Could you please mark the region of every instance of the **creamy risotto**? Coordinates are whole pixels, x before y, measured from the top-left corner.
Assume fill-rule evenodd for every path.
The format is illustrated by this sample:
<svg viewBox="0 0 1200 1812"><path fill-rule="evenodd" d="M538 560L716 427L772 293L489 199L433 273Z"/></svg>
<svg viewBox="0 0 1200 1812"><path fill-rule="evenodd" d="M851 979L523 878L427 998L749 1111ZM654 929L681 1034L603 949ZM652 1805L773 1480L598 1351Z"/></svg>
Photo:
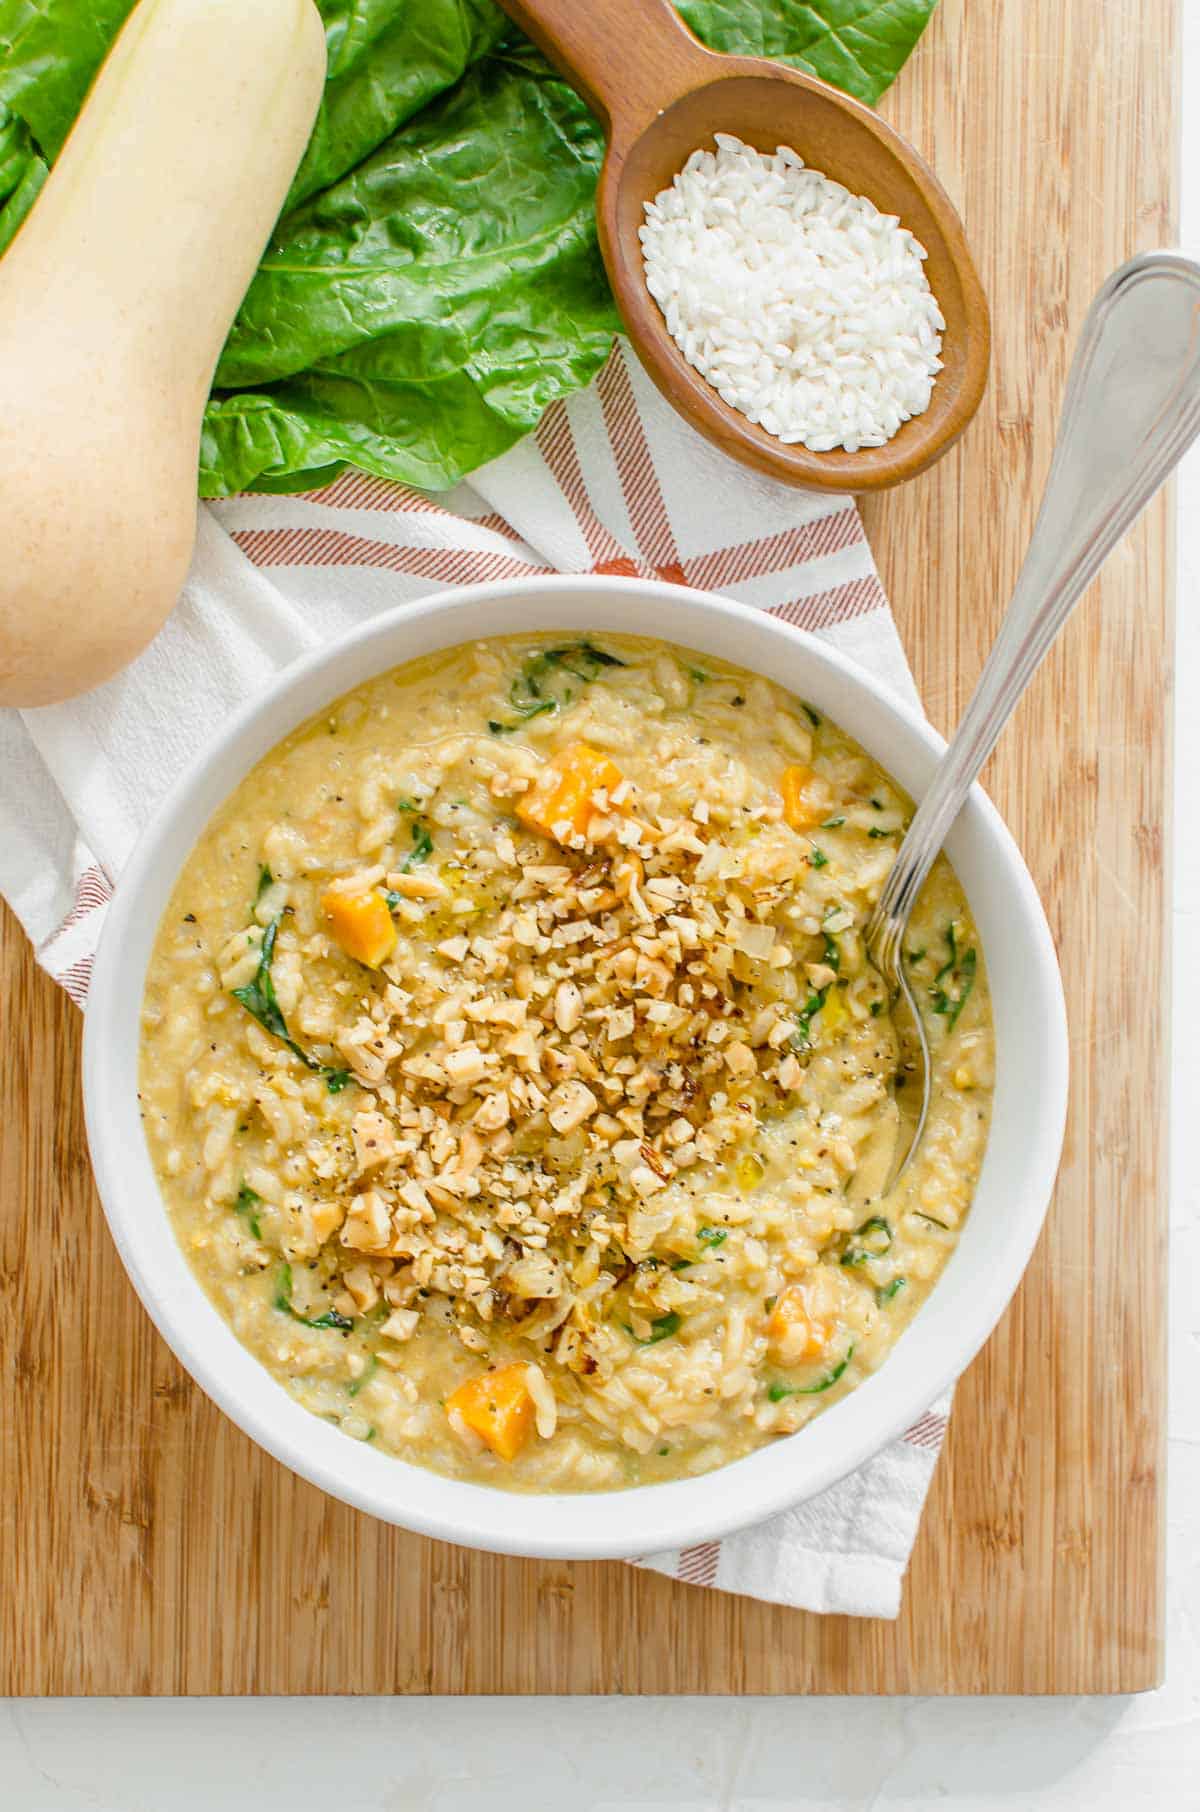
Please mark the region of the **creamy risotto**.
<svg viewBox="0 0 1200 1812"><path fill-rule="evenodd" d="M157 936L145 991L140 1100L150 1149L178 1237L201 1282L236 1334L297 1401L362 1442L457 1477L533 1491L605 1489L701 1473L797 1429L877 1369L947 1261L968 1208L986 1143L994 1060L985 967L969 910L950 866L939 860L914 915L905 955L932 1041L932 1107L924 1141L896 1189L886 1192L906 1095L889 1000L860 935L911 812L909 799L836 725L764 680L658 642L600 635L510 637L452 650L379 677L295 732L259 764L213 819L185 866Z"/></svg>

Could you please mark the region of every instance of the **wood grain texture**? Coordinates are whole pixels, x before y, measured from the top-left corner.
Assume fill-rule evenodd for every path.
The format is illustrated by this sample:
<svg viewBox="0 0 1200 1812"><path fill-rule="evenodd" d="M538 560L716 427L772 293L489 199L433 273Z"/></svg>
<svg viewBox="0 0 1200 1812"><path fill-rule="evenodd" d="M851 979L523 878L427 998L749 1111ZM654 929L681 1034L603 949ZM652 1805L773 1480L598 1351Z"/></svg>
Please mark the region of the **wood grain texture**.
<svg viewBox="0 0 1200 1812"><path fill-rule="evenodd" d="M212 1409L159 1341L124 1278L90 1183L79 1098L77 1012L34 965L10 917L0 942L0 1388L0 1468L0 1690L11 1693L410 1692L1114 1692L1153 1686L1161 1667L1164 1360L1166 1011L1164 817L1170 725L1169 519L1160 502L1113 558L1022 709L988 777L1047 901L1066 977L1075 1066L1065 1161L1048 1228L1010 1314L964 1380L896 1626L787 1613L611 1566L519 1563L457 1551L377 1525L288 1475ZM932 718L951 724L983 659L1033 517L1074 331L1100 278L1126 254L1173 240L1174 0L1029 0L1002 8L945 0L884 110L933 162L963 212L992 302L996 342L991 390L960 447L921 481L869 504L868 526Z"/></svg>

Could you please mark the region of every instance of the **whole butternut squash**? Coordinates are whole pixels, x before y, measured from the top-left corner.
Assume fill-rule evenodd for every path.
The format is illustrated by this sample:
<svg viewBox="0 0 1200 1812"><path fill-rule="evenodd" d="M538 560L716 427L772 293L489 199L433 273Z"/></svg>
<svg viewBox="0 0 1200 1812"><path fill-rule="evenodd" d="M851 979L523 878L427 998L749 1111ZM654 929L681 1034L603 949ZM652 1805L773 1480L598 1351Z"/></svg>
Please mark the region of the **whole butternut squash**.
<svg viewBox="0 0 1200 1812"><path fill-rule="evenodd" d="M198 453L202 414L221 347L274 224L312 128L326 71L323 27L312 0L142 0L128 18L32 211L0 263L0 704L36 705L68 697L109 677L145 645L173 607L188 568L196 530Z"/></svg>

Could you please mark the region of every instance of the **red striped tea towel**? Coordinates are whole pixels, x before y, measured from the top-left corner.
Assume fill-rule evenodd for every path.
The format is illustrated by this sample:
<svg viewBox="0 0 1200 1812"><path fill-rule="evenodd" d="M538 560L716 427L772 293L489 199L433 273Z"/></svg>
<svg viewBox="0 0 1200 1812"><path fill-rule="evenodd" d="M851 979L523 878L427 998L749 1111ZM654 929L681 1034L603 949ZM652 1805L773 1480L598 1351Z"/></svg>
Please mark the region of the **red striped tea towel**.
<svg viewBox="0 0 1200 1812"><path fill-rule="evenodd" d="M26 712L0 712L0 757L6 782L0 810L0 888L21 919L44 966L82 1006L111 887L155 803L226 713L290 662L365 616L451 585L559 571L653 576L726 592L833 643L914 703L913 685L853 502L798 494L733 466L677 420L621 344L591 388L547 413L536 433L440 501L353 472L315 495L238 497L203 510L194 564L177 610L151 647L123 674L78 701ZM943 1401L881 1455L820 1497L749 1532L640 1562L680 1579L814 1610L896 1617L902 1580L947 1420Z"/></svg>

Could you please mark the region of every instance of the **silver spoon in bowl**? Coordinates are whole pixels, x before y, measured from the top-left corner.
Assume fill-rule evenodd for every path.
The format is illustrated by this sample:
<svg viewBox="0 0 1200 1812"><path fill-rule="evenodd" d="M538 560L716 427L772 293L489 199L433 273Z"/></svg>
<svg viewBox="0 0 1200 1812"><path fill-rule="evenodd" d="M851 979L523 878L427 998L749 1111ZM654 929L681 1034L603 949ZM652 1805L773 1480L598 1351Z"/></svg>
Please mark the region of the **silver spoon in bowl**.
<svg viewBox="0 0 1200 1812"><path fill-rule="evenodd" d="M1031 541L1000 629L965 712L918 807L863 933L866 952L902 1011L905 1087L920 1098L917 1112L903 1114L887 1189L900 1179L922 1136L929 1110L931 1065L926 1027L905 968L902 946L915 901L969 791L1052 643L1098 569L1200 432L1200 266L1173 252L1140 253L1116 270L1099 290L1086 318L1069 377L1054 455Z"/></svg>

